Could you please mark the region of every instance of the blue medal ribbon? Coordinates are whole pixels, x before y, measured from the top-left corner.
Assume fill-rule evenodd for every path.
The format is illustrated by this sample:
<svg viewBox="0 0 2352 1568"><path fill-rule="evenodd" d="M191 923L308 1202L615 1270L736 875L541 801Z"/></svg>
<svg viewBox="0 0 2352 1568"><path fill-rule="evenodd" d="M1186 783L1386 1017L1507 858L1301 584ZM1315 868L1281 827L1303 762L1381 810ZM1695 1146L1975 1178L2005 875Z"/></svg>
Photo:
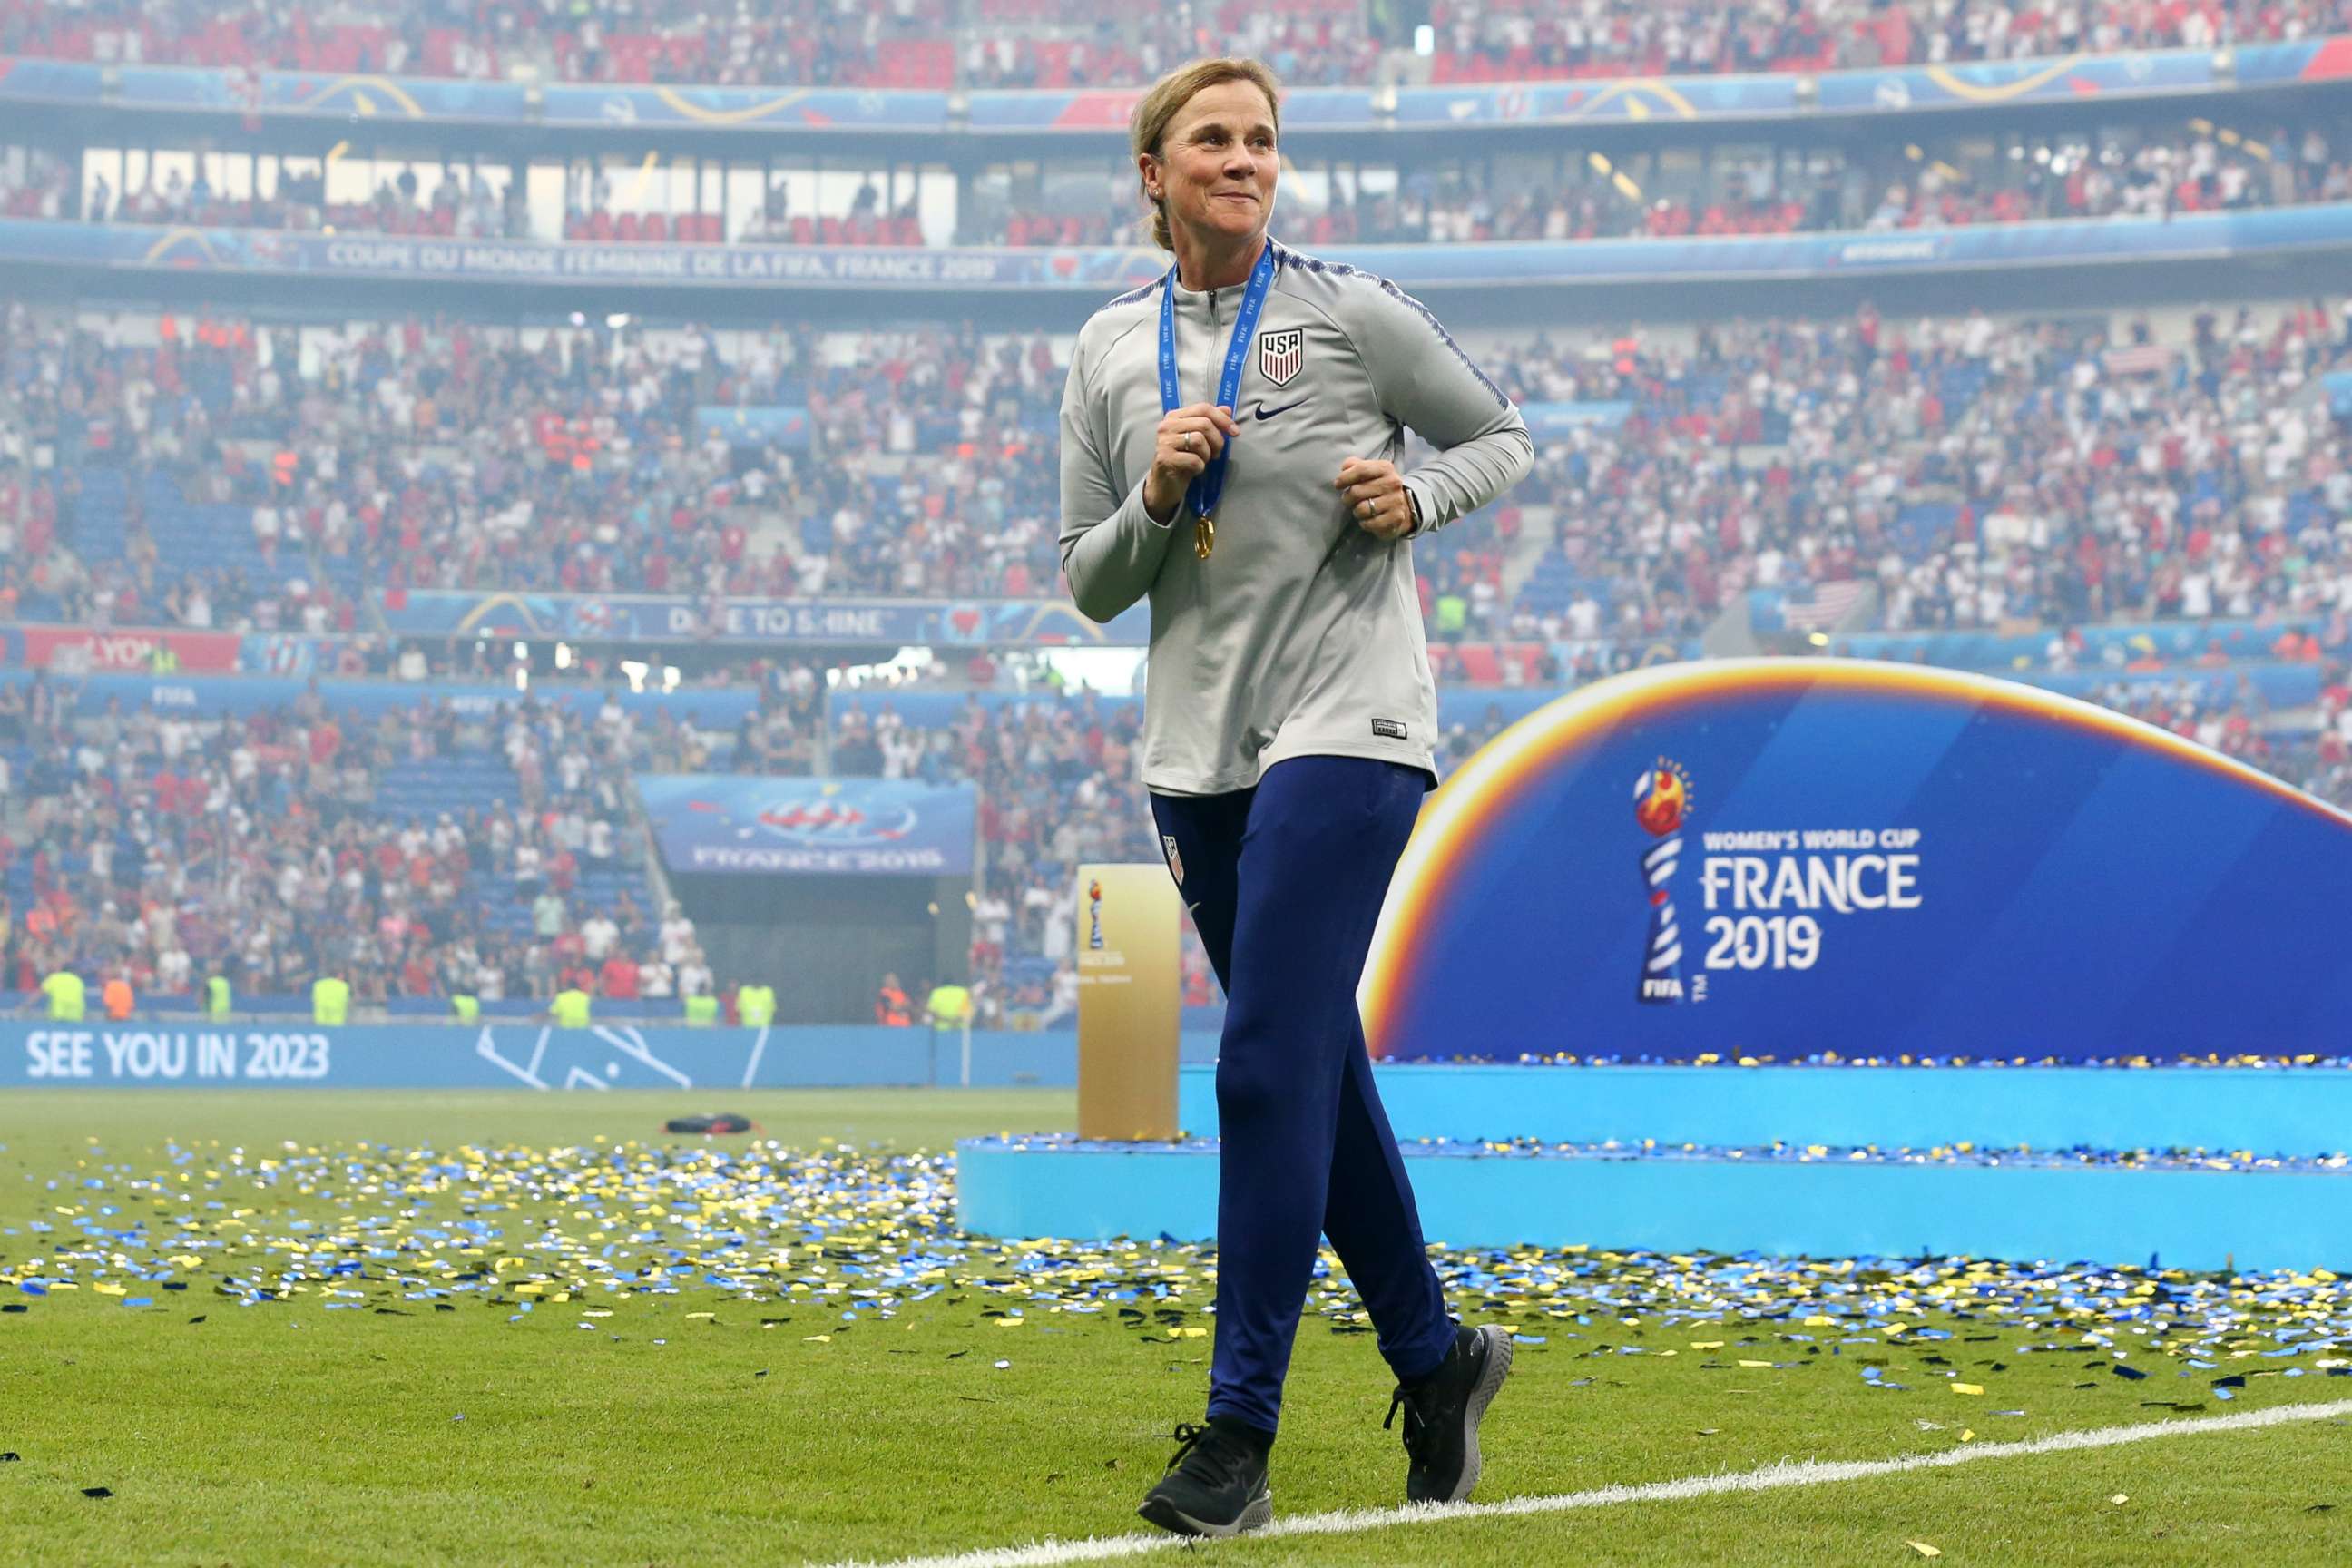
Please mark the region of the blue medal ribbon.
<svg viewBox="0 0 2352 1568"><path fill-rule="evenodd" d="M1247 281L1226 352L1215 401L1227 409L1236 408L1240 385L1261 311L1276 271L1275 247L1268 237ZM1213 516L1224 485L1231 451L1230 440L1188 486L1186 502L1196 520L1196 554L1206 560L1214 543ZM1164 415L1181 407L1175 339L1174 300L1179 283L1178 268L1171 267L1163 289L1159 337L1159 377Z"/></svg>

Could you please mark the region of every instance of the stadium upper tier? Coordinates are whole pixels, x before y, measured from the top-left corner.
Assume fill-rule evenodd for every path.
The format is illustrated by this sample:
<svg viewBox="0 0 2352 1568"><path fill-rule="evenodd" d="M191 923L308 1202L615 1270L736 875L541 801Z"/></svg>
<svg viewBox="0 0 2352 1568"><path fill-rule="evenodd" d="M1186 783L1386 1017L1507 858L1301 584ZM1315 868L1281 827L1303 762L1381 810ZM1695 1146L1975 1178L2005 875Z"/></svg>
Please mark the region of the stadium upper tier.
<svg viewBox="0 0 2352 1568"><path fill-rule="evenodd" d="M1346 168L1292 168L1283 195L1284 227L1307 246L1748 236L1847 231L1885 233L2045 219L2153 217L2352 200L2352 166L2338 150L2341 120L2313 108L2291 121L2099 126L2052 137L1948 135L1813 149L1793 158L1766 148L1724 149L1721 157L1614 160L1593 150L1396 163L1360 158ZM260 160L165 147L86 150L79 160L0 142L0 216L153 226L393 236L426 240L556 240L596 244L1079 247L1139 242L1144 209L1117 160L1084 158L1059 164L1031 201L1014 203L990 180L838 179L818 169L722 163L711 179L648 179L594 164L484 171L373 158Z"/></svg>
<svg viewBox="0 0 2352 1568"><path fill-rule="evenodd" d="M1436 0L1429 5L1369 7L1359 0L1227 0L1198 7L1111 10L1057 0L895 0L886 7L790 0L744 9L701 0L591 0L507 6L478 0L357 0L323 16L268 4L218 5L207 0L0 1L0 53L86 61L495 81L524 69L551 83L882 89L1134 88L1182 59L1214 49L1260 56L1295 84L1361 84L1403 71L1441 82L1822 71L1843 66L1938 65L2041 56L2244 45L2344 30L2341 0L2110 0L2032 7L1929 0L1806 0L1744 9L1717 0L1586 0L1548 6L1519 0Z"/></svg>
<svg viewBox="0 0 2352 1568"><path fill-rule="evenodd" d="M381 143L492 148L578 146L621 140L654 145L900 143L939 157L974 156L1006 137L1120 147L1141 71L1122 84L1032 90L958 89L901 83L893 90L830 84L707 85L676 78L667 85L486 79L450 80L364 67L220 69L38 57L38 47L22 47L15 58L0 51L0 111L54 134L85 135L100 128L190 120L248 136L312 125L356 131ZM1605 67L1586 75L1512 79L1425 82L1351 72L1336 87L1292 72L1284 105L1285 144L1300 149L1355 146L1368 132L1528 134L1548 126L1616 127L1643 141L1671 139L1677 124L1822 123L1851 118L2074 109L2161 99L2196 104L2263 89L2325 85L2352 76L2352 7L2339 0L2301 0L2294 41L2145 49L2123 43L1964 63L1888 63L1835 69L1836 51L1757 65L1757 74L1682 76ZM1197 51L1190 45L1158 57L1173 64ZM76 16L34 0L36 10Z"/></svg>

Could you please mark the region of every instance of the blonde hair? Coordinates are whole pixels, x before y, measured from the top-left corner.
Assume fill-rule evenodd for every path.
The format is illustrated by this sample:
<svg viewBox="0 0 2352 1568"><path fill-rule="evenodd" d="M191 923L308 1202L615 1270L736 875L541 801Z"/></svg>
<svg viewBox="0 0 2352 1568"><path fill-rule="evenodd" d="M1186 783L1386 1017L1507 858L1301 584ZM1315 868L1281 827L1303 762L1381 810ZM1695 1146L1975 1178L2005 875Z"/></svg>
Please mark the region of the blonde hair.
<svg viewBox="0 0 2352 1568"><path fill-rule="evenodd" d="M1201 90L1226 82L1245 81L1258 87L1267 99L1277 138L1279 134L1280 81L1264 63L1249 58L1223 57L1200 59L1168 73L1152 85L1138 101L1130 118L1131 156L1164 156L1161 148L1169 125L1186 103ZM1164 198L1151 199L1138 170L1139 184L1154 208L1150 221L1152 241L1161 249L1173 251Z"/></svg>

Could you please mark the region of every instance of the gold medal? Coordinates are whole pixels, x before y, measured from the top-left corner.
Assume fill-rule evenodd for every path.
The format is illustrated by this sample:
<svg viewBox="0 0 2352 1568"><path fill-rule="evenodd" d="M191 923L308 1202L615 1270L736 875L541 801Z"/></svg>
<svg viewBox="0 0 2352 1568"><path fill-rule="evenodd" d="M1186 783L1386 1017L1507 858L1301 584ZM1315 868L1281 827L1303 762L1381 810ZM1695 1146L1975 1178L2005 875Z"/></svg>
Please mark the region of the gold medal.
<svg viewBox="0 0 2352 1568"><path fill-rule="evenodd" d="M1196 517L1195 538L1196 557L1203 562L1209 559L1214 548L1215 537L1215 528L1213 517L1203 514Z"/></svg>

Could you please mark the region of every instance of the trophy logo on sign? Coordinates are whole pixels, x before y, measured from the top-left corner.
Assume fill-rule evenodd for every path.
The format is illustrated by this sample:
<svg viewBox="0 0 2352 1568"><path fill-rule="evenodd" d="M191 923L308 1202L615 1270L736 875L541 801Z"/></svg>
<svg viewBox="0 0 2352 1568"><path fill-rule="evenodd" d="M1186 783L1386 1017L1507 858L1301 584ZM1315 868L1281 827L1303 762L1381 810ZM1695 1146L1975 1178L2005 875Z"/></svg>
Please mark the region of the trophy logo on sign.
<svg viewBox="0 0 2352 1568"><path fill-rule="evenodd" d="M1102 925L1102 904L1103 895L1100 880L1089 880L1087 892L1089 903L1089 933L1088 945L1091 950L1102 950L1105 945Z"/></svg>
<svg viewBox="0 0 2352 1568"><path fill-rule="evenodd" d="M1637 996L1643 1004L1674 1004L1688 999L1681 974L1682 945L1669 884L1677 868L1682 845L1680 831L1690 807L1690 778L1680 763L1661 756L1654 767L1643 771L1634 784L1635 820L1656 841L1643 852L1640 864L1650 910L1649 932Z"/></svg>

